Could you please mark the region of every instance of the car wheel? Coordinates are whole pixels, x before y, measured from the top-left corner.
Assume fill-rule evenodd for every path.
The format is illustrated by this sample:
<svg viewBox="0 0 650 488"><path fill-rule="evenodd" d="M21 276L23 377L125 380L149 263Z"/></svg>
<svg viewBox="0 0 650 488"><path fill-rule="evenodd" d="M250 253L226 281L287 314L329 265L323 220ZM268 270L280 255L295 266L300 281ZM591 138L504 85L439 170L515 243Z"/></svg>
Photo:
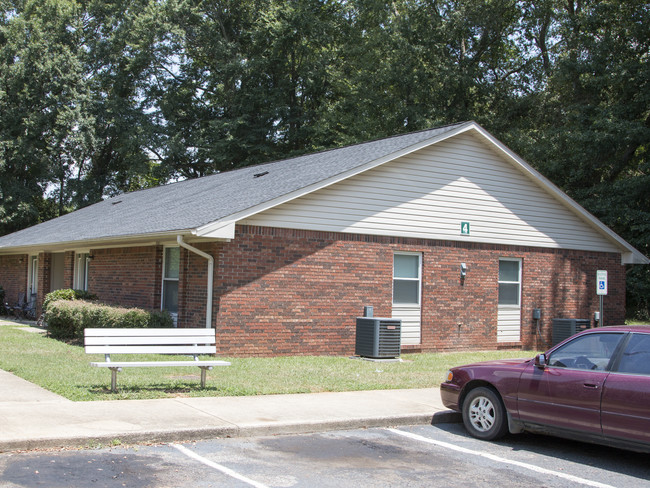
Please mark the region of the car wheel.
<svg viewBox="0 0 650 488"><path fill-rule="evenodd" d="M499 438L506 434L508 427L506 417L506 411L500 396L492 389L485 387L477 387L470 391L467 395L463 403L462 414L463 422L468 432L474 437L484 440L494 440Z"/></svg>

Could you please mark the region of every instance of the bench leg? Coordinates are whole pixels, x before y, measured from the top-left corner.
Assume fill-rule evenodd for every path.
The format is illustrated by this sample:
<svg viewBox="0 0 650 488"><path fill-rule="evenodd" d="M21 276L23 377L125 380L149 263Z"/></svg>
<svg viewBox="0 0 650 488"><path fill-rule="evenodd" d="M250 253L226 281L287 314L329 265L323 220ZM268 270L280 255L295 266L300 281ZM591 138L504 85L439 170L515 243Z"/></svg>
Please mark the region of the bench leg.
<svg viewBox="0 0 650 488"><path fill-rule="evenodd" d="M111 390L112 392L116 392L116 387L117 373L120 372L122 368L118 367L110 367L111 373Z"/></svg>
<svg viewBox="0 0 650 488"><path fill-rule="evenodd" d="M206 382L206 374L207 370L211 370L212 368L212 366L200 366L201 372L201 388L205 388Z"/></svg>

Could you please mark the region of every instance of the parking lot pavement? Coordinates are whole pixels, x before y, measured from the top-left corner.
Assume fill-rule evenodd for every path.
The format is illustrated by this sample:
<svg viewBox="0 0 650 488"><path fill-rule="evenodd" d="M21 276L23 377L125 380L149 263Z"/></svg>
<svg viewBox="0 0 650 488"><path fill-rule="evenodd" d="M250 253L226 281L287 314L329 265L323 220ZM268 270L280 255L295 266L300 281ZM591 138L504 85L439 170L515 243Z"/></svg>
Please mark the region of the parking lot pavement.
<svg viewBox="0 0 650 488"><path fill-rule="evenodd" d="M219 486L236 487L363 487L370 486L413 487L490 487L497 486L520 487L543 486L548 488L587 487L603 488L620 487L650 488L650 471L644 455L549 437L530 435L509 436L497 443L482 442L468 436L460 424L442 424L435 426L419 426L338 431L309 434L220 439L183 443L80 450L0 454L0 488L48 486L54 488L86 486L109 487L155 487L191 485L198 488Z"/></svg>

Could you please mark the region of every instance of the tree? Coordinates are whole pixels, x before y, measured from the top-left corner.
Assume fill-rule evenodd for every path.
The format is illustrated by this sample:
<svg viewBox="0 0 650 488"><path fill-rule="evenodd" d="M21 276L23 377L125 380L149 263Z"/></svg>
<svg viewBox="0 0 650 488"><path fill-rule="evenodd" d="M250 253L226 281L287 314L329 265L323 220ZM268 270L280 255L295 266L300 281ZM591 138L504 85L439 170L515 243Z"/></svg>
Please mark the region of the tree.
<svg viewBox="0 0 650 488"><path fill-rule="evenodd" d="M157 110L157 101L152 98L152 83L159 67L171 54L166 43L165 29L169 26L162 20L160 4L146 0L94 0L87 3L83 16L83 25L80 35L83 48L80 56L89 93L89 101L84 115L93 122L84 153L76 154L76 177L69 182L73 190L73 203L76 208L100 201L104 197L166 182L164 176L157 174L156 169L161 160L158 156L163 122Z"/></svg>
<svg viewBox="0 0 650 488"><path fill-rule="evenodd" d="M355 0L221 0L196 2L179 0L0 0L0 234L12 231L118 193L342 145L470 119L478 121L638 249L649 255L648 142L650 138L649 5L641 0ZM650 275L638 267L630 269L630 305L650 316Z"/></svg>
<svg viewBox="0 0 650 488"><path fill-rule="evenodd" d="M0 34L0 190L3 198L0 207L0 233L11 232L99 200L104 196L158 183L153 174L154 166L149 150L156 135L156 115L148 111L150 101L146 97L146 86L157 51L150 48L156 40L148 34L146 22L155 16L147 1L88 2L83 4L74 0L27 0L4 4Z"/></svg>
<svg viewBox="0 0 650 488"><path fill-rule="evenodd" d="M52 180L65 181L69 174L72 155L78 150L85 127L82 108L87 98L87 91L78 57L78 36L75 28L76 6L73 2L47 1L5 2L0 28L0 97L0 233L7 233L38 222L42 212L50 219L63 204L63 199L47 204L48 185Z"/></svg>
<svg viewBox="0 0 650 488"><path fill-rule="evenodd" d="M169 173L184 177L192 177L289 156L324 147L331 142L318 119L332 96L332 76L336 73L337 49L343 27L340 3L315 0L268 0L264 1L226 1L200 4L170 3L166 6L180 28L174 39L178 55L178 64L170 69L161 89L160 105L166 124Z"/></svg>
<svg viewBox="0 0 650 488"><path fill-rule="evenodd" d="M650 255L650 201L647 197L647 190L650 186L650 162L648 158L648 148L650 141L650 62L650 5L640 0L620 2L614 0L588 1L569 0L562 2L548 2L535 25L545 26L546 34L535 37L538 46L552 34L554 44L540 47L542 65L537 72L539 88L523 98L522 117L508 117L515 122L504 139L549 178L601 220L646 255ZM629 270L629 306L650 318L650 276L645 268L636 266Z"/></svg>

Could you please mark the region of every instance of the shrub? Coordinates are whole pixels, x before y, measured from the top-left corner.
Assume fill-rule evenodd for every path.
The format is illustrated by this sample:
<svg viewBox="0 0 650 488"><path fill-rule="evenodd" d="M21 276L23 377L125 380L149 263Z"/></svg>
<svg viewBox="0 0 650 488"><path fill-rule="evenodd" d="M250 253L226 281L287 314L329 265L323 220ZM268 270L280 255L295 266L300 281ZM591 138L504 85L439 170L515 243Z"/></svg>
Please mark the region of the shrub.
<svg viewBox="0 0 650 488"><path fill-rule="evenodd" d="M81 300L58 300L50 302L45 315L45 319L48 325L48 331L53 338L62 339L76 339L83 340L84 328L140 328L163 327L173 327L173 321L169 313L160 311L150 311L134 308L130 309L99 304Z"/></svg>
<svg viewBox="0 0 650 488"><path fill-rule="evenodd" d="M44 299L43 306L43 313L47 312L48 305L52 302L60 300L89 300L87 301L97 300L97 296L93 294L83 290L64 289L60 289L51 292L46 295Z"/></svg>

